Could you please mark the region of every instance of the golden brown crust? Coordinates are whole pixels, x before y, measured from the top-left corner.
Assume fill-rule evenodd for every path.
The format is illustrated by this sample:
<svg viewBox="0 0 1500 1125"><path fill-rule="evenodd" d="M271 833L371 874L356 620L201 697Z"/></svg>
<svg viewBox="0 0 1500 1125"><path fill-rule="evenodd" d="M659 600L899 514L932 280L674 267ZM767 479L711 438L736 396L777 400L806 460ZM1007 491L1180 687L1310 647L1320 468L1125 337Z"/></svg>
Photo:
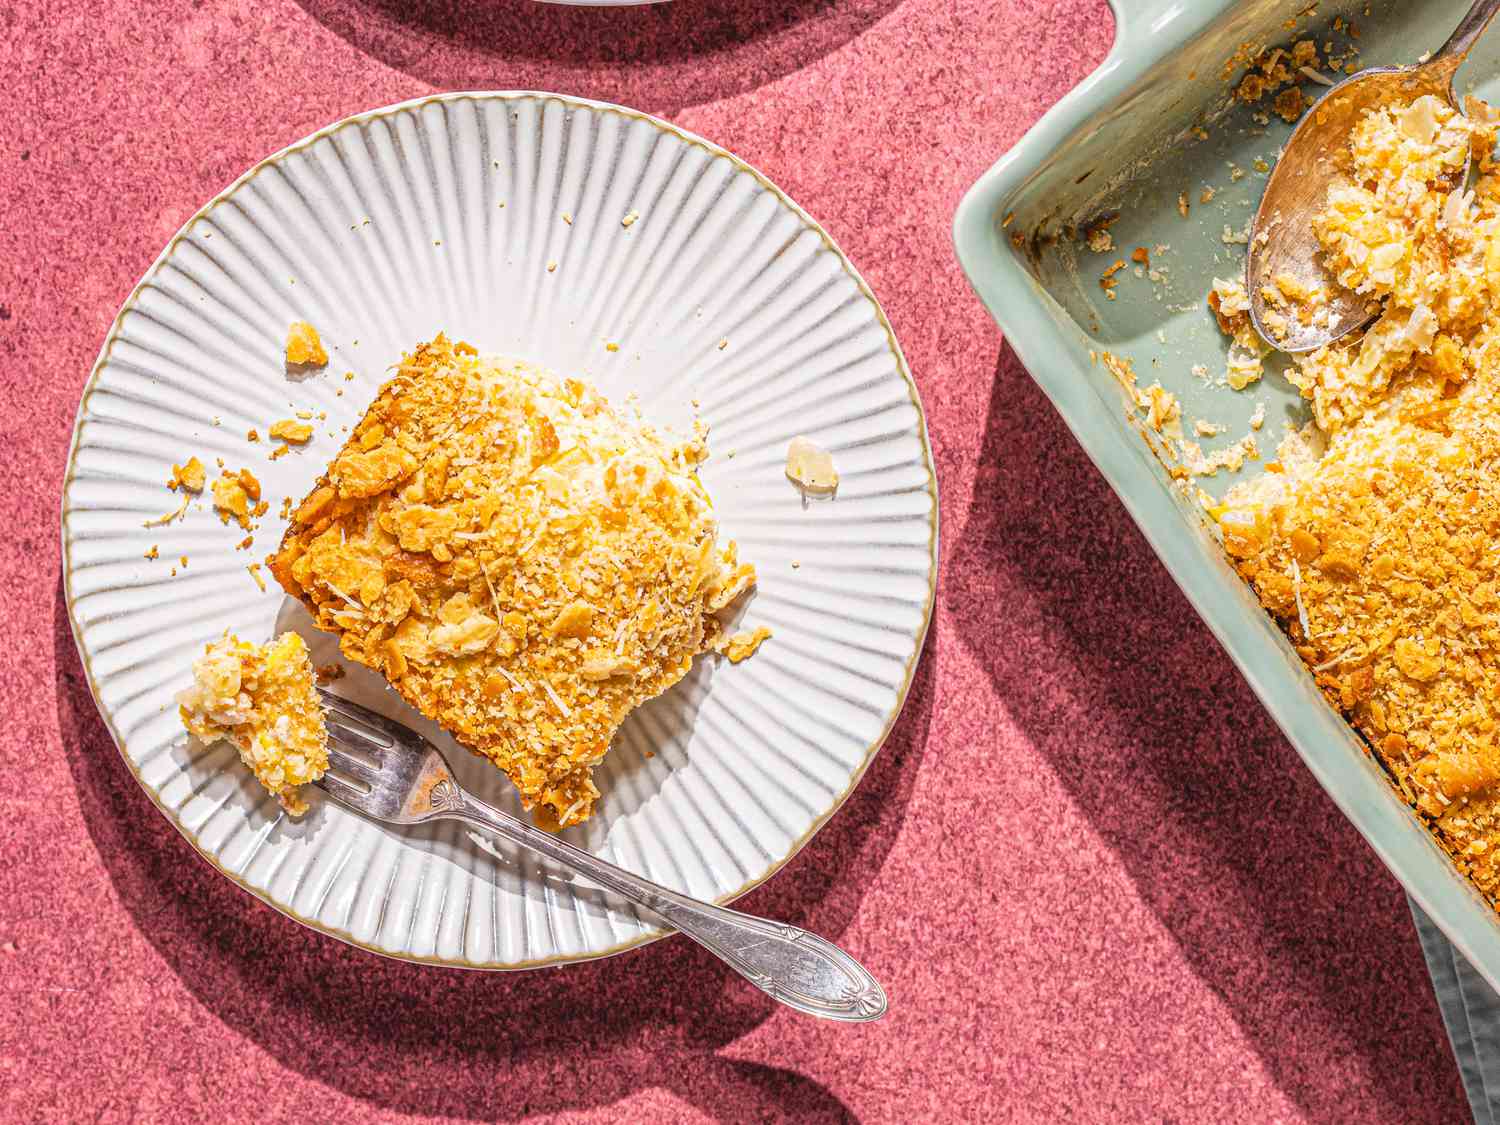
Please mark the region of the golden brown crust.
<svg viewBox="0 0 1500 1125"><path fill-rule="evenodd" d="M1353 140L1354 186L1334 184L1327 209L1315 225L1335 272L1385 301L1381 317L1363 337L1303 357L1291 377L1311 400L1328 449L1315 458L1280 457L1275 472L1232 494L1220 517L1226 548L1267 609L1278 619L1330 703L1350 722L1458 865L1493 902L1500 891L1500 555L1500 366L1491 355L1500 339L1500 275L1487 262L1500 242L1500 185L1488 160L1473 200L1451 194L1441 174L1463 164L1471 131L1488 152L1494 129L1465 123L1444 107L1417 103L1402 113L1377 112L1362 123Z"/></svg>
<svg viewBox="0 0 1500 1125"><path fill-rule="evenodd" d="M695 475L702 440L674 444L614 411L590 386L488 358L440 336L404 359L324 474L298 507L270 569L285 589L304 603L322 628L340 635L343 655L384 672L405 699L508 774L528 807L547 806L542 818L565 826L588 818L598 793L590 777L628 711L678 681L718 632L712 614L753 581L754 570L735 561L734 544L719 548L709 500Z"/></svg>

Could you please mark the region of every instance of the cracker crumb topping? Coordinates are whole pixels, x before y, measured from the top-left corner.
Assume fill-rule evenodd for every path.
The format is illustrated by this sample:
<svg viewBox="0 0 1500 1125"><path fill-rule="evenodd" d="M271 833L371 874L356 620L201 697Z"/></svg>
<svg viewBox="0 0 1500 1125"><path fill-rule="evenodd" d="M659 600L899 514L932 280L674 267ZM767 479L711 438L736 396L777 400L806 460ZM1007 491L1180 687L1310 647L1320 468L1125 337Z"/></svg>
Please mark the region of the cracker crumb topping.
<svg viewBox="0 0 1500 1125"><path fill-rule="evenodd" d="M405 357L315 488L302 500L270 568L283 587L306 604L320 627L339 635L343 656L382 671L405 699L506 773L541 824L564 827L589 818L599 794L591 775L628 712L678 681L722 632L715 616L755 582L754 568L739 561L734 542L721 545L709 498L696 472L707 452L700 434L678 441L615 409L591 385L497 358L440 336Z"/></svg>
<svg viewBox="0 0 1500 1125"><path fill-rule="evenodd" d="M1314 228L1327 265L1341 283L1377 302L1380 315L1364 333L1299 358L1287 374L1312 404L1315 422L1289 436L1260 477L1236 486L1215 512L1226 550L1269 611L1276 616L1327 697L1365 737L1409 801L1422 812L1458 864L1493 901L1500 890L1500 749L1500 557L1492 547L1500 525L1500 178L1493 159L1495 116L1477 102L1464 117L1438 98L1423 97L1406 106L1376 108L1359 121ZM1316 315L1320 297L1279 283L1289 315ZM1456 182L1474 150L1481 173L1472 190Z"/></svg>

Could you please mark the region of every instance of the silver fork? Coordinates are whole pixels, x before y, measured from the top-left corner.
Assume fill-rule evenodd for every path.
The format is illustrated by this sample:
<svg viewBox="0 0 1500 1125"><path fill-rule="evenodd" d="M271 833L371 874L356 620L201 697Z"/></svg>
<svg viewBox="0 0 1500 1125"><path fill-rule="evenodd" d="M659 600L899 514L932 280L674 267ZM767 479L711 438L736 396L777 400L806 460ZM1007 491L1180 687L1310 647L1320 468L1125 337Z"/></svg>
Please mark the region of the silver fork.
<svg viewBox="0 0 1500 1125"><path fill-rule="evenodd" d="M539 854L648 911L708 949L769 996L803 1013L843 1021L871 1021L885 1014L888 999L878 981L854 959L832 943L796 927L752 916L685 896L615 866L490 806L460 786L440 752L419 734L382 715L320 688L328 725L330 771L317 784L332 798L360 813L388 824L408 825L449 818L482 828Z"/></svg>

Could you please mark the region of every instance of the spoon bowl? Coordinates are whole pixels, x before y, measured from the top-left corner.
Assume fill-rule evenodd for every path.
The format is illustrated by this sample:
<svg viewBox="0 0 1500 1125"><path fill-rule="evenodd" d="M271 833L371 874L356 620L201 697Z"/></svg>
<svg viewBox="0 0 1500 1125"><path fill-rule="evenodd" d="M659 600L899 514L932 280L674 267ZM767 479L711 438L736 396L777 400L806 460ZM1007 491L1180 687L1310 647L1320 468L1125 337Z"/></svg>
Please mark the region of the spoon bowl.
<svg viewBox="0 0 1500 1125"><path fill-rule="evenodd" d="M1311 221L1324 205L1328 183L1335 177L1334 154L1346 151L1350 132L1365 113L1383 106L1406 105L1425 95L1434 95L1460 110L1452 80L1472 45L1500 8L1500 0L1478 0L1446 43L1429 61L1414 66L1369 68L1350 77L1332 88L1305 114L1287 142L1270 177L1250 230L1246 277L1252 324L1268 345L1288 353L1312 352L1368 324L1379 312L1378 302L1343 287L1324 266ZM1304 290L1324 290L1327 303L1310 323L1293 317L1280 318L1269 306L1264 293L1276 290L1278 279L1291 279ZM1451 187L1462 187L1461 175Z"/></svg>

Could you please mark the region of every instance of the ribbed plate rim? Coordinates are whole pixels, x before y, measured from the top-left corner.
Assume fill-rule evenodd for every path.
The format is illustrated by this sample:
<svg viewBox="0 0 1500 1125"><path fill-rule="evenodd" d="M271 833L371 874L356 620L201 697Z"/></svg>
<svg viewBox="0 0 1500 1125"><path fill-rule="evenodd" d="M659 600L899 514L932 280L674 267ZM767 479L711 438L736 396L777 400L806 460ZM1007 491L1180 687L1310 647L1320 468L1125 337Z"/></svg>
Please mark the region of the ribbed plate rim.
<svg viewBox="0 0 1500 1125"><path fill-rule="evenodd" d="M646 124L729 162L749 175L818 236L871 307L885 336L915 412L930 500L928 585L915 642L886 722L851 775L848 786L792 845L759 876L715 900L727 904L754 889L779 872L823 827L851 795L890 734L905 705L931 622L936 599L940 548L940 496L925 412L918 390L890 321L866 281L824 228L813 217L756 168L723 147L653 115L616 104L554 92L531 90L470 90L427 95L352 114L303 137L255 163L188 217L134 286L114 318L81 393L74 420L60 496L60 537L63 589L72 637L94 704L128 770L155 807L201 857L242 890L299 924L366 952L401 962L482 971L516 971L596 960L635 949L672 934L670 929L650 929L608 948L512 962L477 962L462 958L431 956L374 946L337 927L297 913L225 867L162 802L158 794L145 783L101 697L81 635L74 602L68 499L75 477L80 430L87 405L120 334L125 318L194 225L260 174L290 156L344 130L440 103L468 101L556 101L568 107L614 114Z"/></svg>

